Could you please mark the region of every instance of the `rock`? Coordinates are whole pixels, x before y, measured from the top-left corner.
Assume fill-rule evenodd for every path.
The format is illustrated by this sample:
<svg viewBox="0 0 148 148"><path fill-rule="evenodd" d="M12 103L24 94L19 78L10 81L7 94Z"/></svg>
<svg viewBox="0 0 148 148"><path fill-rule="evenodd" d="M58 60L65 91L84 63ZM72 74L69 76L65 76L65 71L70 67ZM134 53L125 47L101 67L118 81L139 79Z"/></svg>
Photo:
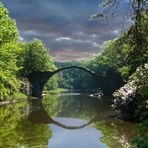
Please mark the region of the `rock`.
<svg viewBox="0 0 148 148"><path fill-rule="evenodd" d="M120 116L125 117L125 118L133 120L135 117L136 110L138 109L139 104L146 100L146 96L142 96L143 92L142 92L146 85L148 78L148 73L145 72L148 70L148 69L140 67L136 69L136 71L130 78L128 82L122 87L120 89L113 93L114 101L112 106L114 110L118 111L120 114Z"/></svg>

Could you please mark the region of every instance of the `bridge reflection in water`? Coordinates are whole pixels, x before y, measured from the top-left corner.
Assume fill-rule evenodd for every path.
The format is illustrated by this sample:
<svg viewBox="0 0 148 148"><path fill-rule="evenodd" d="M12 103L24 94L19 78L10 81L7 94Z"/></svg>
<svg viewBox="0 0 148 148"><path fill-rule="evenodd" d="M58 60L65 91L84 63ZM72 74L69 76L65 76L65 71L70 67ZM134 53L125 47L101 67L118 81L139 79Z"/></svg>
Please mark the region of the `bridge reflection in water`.
<svg viewBox="0 0 148 148"><path fill-rule="evenodd" d="M106 99L99 100L95 98L91 97L87 94L82 94L66 93L59 96L55 95L53 96L49 96L41 100L40 99L29 101L29 103L25 102L7 106L0 109L0 127L0 147L4 148L7 147L39 147L64 148L91 148L89 147L98 148L103 148L108 146L112 148L128 147L132 133L132 128L134 132L135 130L134 125L127 122L122 121L114 119L109 117L111 110L110 105L111 101Z"/></svg>
<svg viewBox="0 0 148 148"><path fill-rule="evenodd" d="M68 126L63 124L59 122L54 120L45 110L42 103L42 100L31 100L30 103L30 109L28 117L29 121L35 124L53 124L66 129L70 129L71 130L85 128L83 127L87 126L92 123L95 122L98 117L98 114L97 114L91 119L86 123L82 125L78 126Z"/></svg>
<svg viewBox="0 0 148 148"><path fill-rule="evenodd" d="M48 143L48 147L57 148L70 148L68 147L75 148L75 147L79 148L83 147L88 148L92 146L94 147L92 148L96 148L99 146L100 148L104 148L107 146L97 139L101 136L101 132L91 125L92 124L98 121L100 116L101 112L104 112L104 109L106 105L101 106L102 102L103 101L91 98L90 98L88 94L79 94L75 95L75 93L64 94L63 92L58 98L52 98L52 96L40 100L38 99L30 101L29 102L29 106L28 119L32 125L37 125L39 126L44 124L49 126L49 130L50 128L52 132L52 136L51 138L49 137ZM52 110L54 110L54 115L51 114ZM100 103L100 107L98 109L98 103ZM52 108L52 104L54 107Z"/></svg>

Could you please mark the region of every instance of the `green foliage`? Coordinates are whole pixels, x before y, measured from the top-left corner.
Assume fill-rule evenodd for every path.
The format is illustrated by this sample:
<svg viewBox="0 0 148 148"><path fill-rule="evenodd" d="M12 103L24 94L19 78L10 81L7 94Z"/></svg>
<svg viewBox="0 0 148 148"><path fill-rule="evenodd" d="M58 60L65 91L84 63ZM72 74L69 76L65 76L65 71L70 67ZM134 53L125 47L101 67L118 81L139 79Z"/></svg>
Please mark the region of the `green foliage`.
<svg viewBox="0 0 148 148"><path fill-rule="evenodd" d="M141 11L143 12L139 12L140 17L131 28L128 32L129 40L130 38L129 42L130 50L128 55L127 60L130 65L132 65L132 71L135 71L137 67L147 62L148 56L148 45L147 47L148 41L148 28L147 30L148 22L148 10L147 12L143 11L145 12Z"/></svg>
<svg viewBox="0 0 148 148"><path fill-rule="evenodd" d="M25 49L24 53L21 53L25 55L22 57L24 57L22 65L23 68L22 71L23 74L27 75L33 71L46 71L51 70L51 71L55 69L55 67L50 56L49 55L45 46L40 40L36 39L34 39L34 40L30 42L25 44Z"/></svg>
<svg viewBox="0 0 148 148"><path fill-rule="evenodd" d="M47 83L44 88L44 90L48 90L46 91L50 90L54 90L57 89L59 84L58 83L58 77L56 76L52 76L54 77L51 77L49 81Z"/></svg>
<svg viewBox="0 0 148 148"><path fill-rule="evenodd" d="M137 107L134 114L137 119L139 119L140 122L142 122L146 119L148 118L148 109L146 101L148 100L141 102L140 102Z"/></svg>
<svg viewBox="0 0 148 148"><path fill-rule="evenodd" d="M57 89L50 90L46 90L42 93L46 95L44 96L54 95L59 94L63 92L68 91L68 89L60 88L55 88Z"/></svg>
<svg viewBox="0 0 148 148"><path fill-rule="evenodd" d="M29 97L25 94L20 92L16 93L14 95L15 100L16 99L27 99Z"/></svg>
<svg viewBox="0 0 148 148"><path fill-rule="evenodd" d="M48 125L44 124L35 124L31 123L28 119L28 111L31 111L27 109L28 107L28 102L24 102L22 103L18 103L12 106L11 105L6 107L0 108L0 147L3 148L8 147L6 148L19 147L33 147L36 145L40 147L43 147L48 144L48 140L52 135L52 133ZM13 110L12 108L13 106Z"/></svg>
<svg viewBox="0 0 148 148"><path fill-rule="evenodd" d="M21 76L26 76L33 71L52 71L56 69L56 67L53 62L51 57L48 52L47 48L45 46L42 42L43 41L37 40L39 39L34 39L34 40L30 42L23 45L24 46L24 50L22 50L21 54L23 58L19 59L20 66L23 68L20 71ZM58 86L58 78L59 77L55 76L48 81L45 87L45 90L56 89Z"/></svg>
<svg viewBox="0 0 148 148"><path fill-rule="evenodd" d="M148 120L145 120L144 122L139 125L137 129L139 134L138 135L138 136L133 139L133 147L136 148L147 148L148 146Z"/></svg>
<svg viewBox="0 0 148 148"><path fill-rule="evenodd" d="M2 3L0 1L0 46L1 46L6 43L13 42L11 41L16 41L18 37L18 33L15 21L9 17L8 12L8 10L7 9L3 7Z"/></svg>
<svg viewBox="0 0 148 148"><path fill-rule="evenodd" d="M17 73L19 69L19 68L17 65L17 55L20 50L20 48L16 42L18 37L18 33L16 25L14 20L11 19L8 14L8 10L6 8L5 9L1 3L0 4L0 91L0 100L2 100L7 98L11 96L15 93L19 91L20 83L20 82L17 77Z"/></svg>
<svg viewBox="0 0 148 148"><path fill-rule="evenodd" d="M128 66L124 66L118 69L121 74L121 75L124 81L125 80L126 81L128 79L129 75L129 67Z"/></svg>
<svg viewBox="0 0 148 148"><path fill-rule="evenodd" d="M133 137L134 133L134 129L135 127L125 122L118 121L118 122L113 120L107 119L109 120L101 120L96 122L95 125L96 128L101 131L102 135L101 139L100 139L103 143L108 144L106 145L110 148L130 148L131 146L131 141L130 143L131 137L130 138L131 134Z"/></svg>

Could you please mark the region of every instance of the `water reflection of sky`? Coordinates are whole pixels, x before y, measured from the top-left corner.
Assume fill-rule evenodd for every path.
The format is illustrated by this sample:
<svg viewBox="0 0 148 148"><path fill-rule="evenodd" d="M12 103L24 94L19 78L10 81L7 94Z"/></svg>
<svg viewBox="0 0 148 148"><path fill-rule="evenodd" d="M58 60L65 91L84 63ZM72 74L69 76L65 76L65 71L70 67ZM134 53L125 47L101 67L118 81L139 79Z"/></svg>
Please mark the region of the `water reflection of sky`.
<svg viewBox="0 0 148 148"><path fill-rule="evenodd" d="M53 134L52 135L52 139L51 137L48 141L48 148L106 148L107 146L100 141L99 140L100 137L102 136L100 131L99 131L92 127L88 126L87 126L83 128L74 130L70 130L59 127L55 125L49 125L51 129ZM85 124L87 121L79 119L69 118L55 118L55 120L62 123L63 124L70 126L79 126Z"/></svg>

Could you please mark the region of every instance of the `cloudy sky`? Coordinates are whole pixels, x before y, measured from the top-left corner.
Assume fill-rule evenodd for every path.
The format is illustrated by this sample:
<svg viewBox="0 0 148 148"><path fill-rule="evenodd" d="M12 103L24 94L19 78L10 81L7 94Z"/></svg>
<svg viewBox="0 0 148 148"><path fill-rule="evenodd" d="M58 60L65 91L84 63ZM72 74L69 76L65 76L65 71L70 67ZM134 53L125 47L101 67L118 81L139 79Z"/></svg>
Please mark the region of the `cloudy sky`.
<svg viewBox="0 0 148 148"><path fill-rule="evenodd" d="M118 16L107 21L106 22L95 20L90 19L90 16L96 13L101 10L97 7L100 4L101 0L2 0L4 6L8 8L11 17L15 19L21 35L21 40L28 41L32 40L34 38L38 38L42 40L50 51L49 51L55 61L66 61L79 60L84 59L89 57L93 54L101 51L103 42L118 37L122 33L127 30L127 29L131 23L130 19L125 18L123 14L129 10L127 3L128 0L126 0L119 6L115 8L115 7L110 10L113 12L117 12ZM124 18L124 23L122 22Z"/></svg>

